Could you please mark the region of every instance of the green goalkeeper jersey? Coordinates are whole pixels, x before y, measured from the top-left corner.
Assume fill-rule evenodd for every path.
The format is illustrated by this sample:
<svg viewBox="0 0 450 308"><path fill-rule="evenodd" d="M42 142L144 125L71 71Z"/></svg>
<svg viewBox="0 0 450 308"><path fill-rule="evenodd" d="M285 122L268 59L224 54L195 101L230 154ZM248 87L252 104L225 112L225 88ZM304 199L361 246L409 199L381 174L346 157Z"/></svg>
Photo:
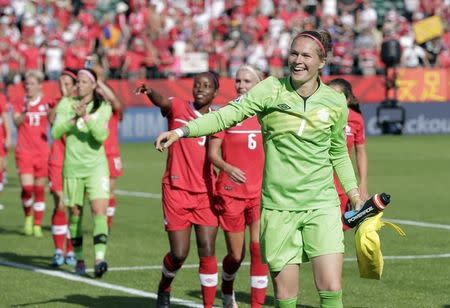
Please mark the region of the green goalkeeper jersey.
<svg viewBox="0 0 450 308"><path fill-rule="evenodd" d="M93 101L87 105L87 112L90 118L87 122L80 117L74 125L71 120L76 116L72 106L79 103L78 99L70 98L64 98L57 104L56 114L56 118L51 131L52 137L56 139L62 138L65 134L65 149L63 171L64 178L81 178L89 176L97 168L102 166L107 169L108 167L103 143L107 138L109 133L108 126L108 122L112 113L112 107L103 101L101 105L94 113L90 113L93 107Z"/></svg>
<svg viewBox="0 0 450 308"><path fill-rule="evenodd" d="M289 76L281 79L269 77L252 88L249 92L222 108L188 123L189 137L208 135L233 126L247 118L257 114L262 128L265 156L265 162L261 204L263 208L296 211L336 206L340 204L333 180L333 166L345 191L358 187L348 153L344 131L347 121L348 110L345 96L320 82L319 87L309 98L303 99L292 87Z"/></svg>

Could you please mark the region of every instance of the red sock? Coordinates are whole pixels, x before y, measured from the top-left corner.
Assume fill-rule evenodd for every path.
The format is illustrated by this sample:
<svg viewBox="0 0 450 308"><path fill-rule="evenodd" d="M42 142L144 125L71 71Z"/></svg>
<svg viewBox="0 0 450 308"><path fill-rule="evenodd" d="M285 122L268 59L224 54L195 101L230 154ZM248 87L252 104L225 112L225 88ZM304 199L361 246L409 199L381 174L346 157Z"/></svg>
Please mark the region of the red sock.
<svg viewBox="0 0 450 308"><path fill-rule="evenodd" d="M24 185L26 186L22 186L21 198L24 212L25 216L30 216L32 215L33 207L32 209L33 201L33 196L32 198L33 192L33 186L29 185Z"/></svg>
<svg viewBox="0 0 450 308"><path fill-rule="evenodd" d="M251 307L262 307L265 301L266 291L268 283L268 270L267 265L262 263L260 253L260 247L259 243L252 242L250 243L251 265L250 269L251 281Z"/></svg>
<svg viewBox="0 0 450 308"><path fill-rule="evenodd" d="M171 288L171 284L173 280L175 277L177 271L181 268L182 264L181 262L177 262L171 255L170 253L167 253L163 260L162 276L159 284L158 291L169 292L170 292Z"/></svg>
<svg viewBox="0 0 450 308"><path fill-rule="evenodd" d="M65 212L66 211L55 209L52 216L52 233L54 244L56 249L63 251L64 249L64 244L66 237L67 231L68 233L67 218Z"/></svg>
<svg viewBox="0 0 450 308"><path fill-rule="evenodd" d="M0 191L2 191L4 187L4 182L3 184L4 179L4 175L3 171L0 171Z"/></svg>
<svg viewBox="0 0 450 308"><path fill-rule="evenodd" d="M115 198L113 197L109 199L109 204L107 210L107 220L108 228L111 229L112 227L112 222L115 212Z"/></svg>
<svg viewBox="0 0 450 308"><path fill-rule="evenodd" d="M204 307L208 308L212 307L214 302L217 288L218 278L218 270L217 261L215 256L211 256L207 257L200 257L199 276L200 276L201 286L203 298L203 303Z"/></svg>
<svg viewBox="0 0 450 308"><path fill-rule="evenodd" d="M44 215L45 207L45 201L44 203L45 197L45 190L44 186L39 186L35 185L34 188L34 192L35 198L33 207L34 213L34 225L36 225L40 226L42 222L42 219Z"/></svg>
<svg viewBox="0 0 450 308"><path fill-rule="evenodd" d="M226 255L223 260L222 263L222 270L223 268L222 277L222 283L221 290L223 294L226 294L231 295L233 292L233 286L236 275L236 273L240 267L241 263L236 261L231 255Z"/></svg>
<svg viewBox="0 0 450 308"><path fill-rule="evenodd" d="M74 251L74 250L71 239L69 230L67 230L66 235L66 254L71 253L75 252Z"/></svg>

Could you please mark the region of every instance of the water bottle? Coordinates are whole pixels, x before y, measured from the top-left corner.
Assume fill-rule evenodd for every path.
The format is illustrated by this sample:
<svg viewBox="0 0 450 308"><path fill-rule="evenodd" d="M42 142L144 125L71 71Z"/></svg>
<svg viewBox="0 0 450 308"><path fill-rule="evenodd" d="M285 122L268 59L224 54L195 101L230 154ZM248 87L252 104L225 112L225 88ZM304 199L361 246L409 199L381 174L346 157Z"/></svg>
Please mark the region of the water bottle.
<svg viewBox="0 0 450 308"><path fill-rule="evenodd" d="M385 193L376 194L366 201L361 208L357 210L353 210L345 212L343 216L343 223L349 227L352 228L356 226L360 223L367 218L375 215L381 211L383 211L390 202L390 195Z"/></svg>

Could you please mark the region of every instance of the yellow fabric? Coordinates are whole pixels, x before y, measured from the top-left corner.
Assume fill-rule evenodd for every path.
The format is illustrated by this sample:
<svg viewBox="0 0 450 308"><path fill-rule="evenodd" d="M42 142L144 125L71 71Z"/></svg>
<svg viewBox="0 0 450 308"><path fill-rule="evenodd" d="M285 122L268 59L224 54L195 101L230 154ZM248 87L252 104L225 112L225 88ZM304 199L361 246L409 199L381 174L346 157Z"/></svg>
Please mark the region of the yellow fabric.
<svg viewBox="0 0 450 308"><path fill-rule="evenodd" d="M381 212L376 215L368 218L361 223L355 234L355 239L357 259L361 278L376 279L380 279L382 274L384 262L381 250L381 245L379 236L377 232L384 226L386 225L394 229L399 234L402 236L406 235L404 231L398 226L392 223L381 220L383 213Z"/></svg>

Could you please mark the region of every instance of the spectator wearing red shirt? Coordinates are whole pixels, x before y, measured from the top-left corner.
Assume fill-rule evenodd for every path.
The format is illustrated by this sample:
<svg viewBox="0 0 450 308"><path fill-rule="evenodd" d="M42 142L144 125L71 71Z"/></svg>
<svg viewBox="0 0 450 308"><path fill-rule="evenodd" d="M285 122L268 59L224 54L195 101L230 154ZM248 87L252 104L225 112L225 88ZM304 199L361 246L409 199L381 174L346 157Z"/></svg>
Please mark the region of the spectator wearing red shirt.
<svg viewBox="0 0 450 308"><path fill-rule="evenodd" d="M347 147L350 155L352 154L353 146L355 147L355 153L356 163L359 179L359 192L362 200L366 200L369 198L368 189L368 182L367 178L368 162L365 144L365 126L360 107L353 93L351 84L346 80L341 78L337 78L329 81L329 86L333 88L337 91L344 94L346 97L349 109L348 122L345 128L345 132L347 141ZM343 190L336 176L335 177L335 184L341 204L340 205L342 214L351 209L350 208L349 199ZM344 224L343 227L345 231L350 228Z"/></svg>
<svg viewBox="0 0 450 308"><path fill-rule="evenodd" d="M25 41L25 42L19 44L19 50L21 53L24 60L24 67L25 71L34 70L38 70L42 71L43 68L42 59L40 55L40 49L34 43L34 36L29 36Z"/></svg>
<svg viewBox="0 0 450 308"><path fill-rule="evenodd" d="M268 268L261 261L259 240L260 202L264 157L261 128L256 115L240 123L233 127L217 134L209 140L208 158L220 171L216 186L216 209L219 214L219 222L225 234L227 253L222 262L223 273L222 278L222 298L224 307L237 307L233 287L234 280L245 254L245 228L249 226L250 236L250 247L251 263L250 268L251 290L251 308L263 307L268 281ZM262 74L251 66L245 65L239 68L236 74L235 87L238 95L243 95L262 79Z"/></svg>
<svg viewBox="0 0 450 308"><path fill-rule="evenodd" d="M25 217L24 232L27 236L33 234L37 237L43 237L41 226L45 208L45 184L48 173L48 160L50 151L47 137L48 127L47 113L49 109L54 103L43 95L42 88L42 83L44 79L43 73L39 71L28 71L25 76L25 97L19 101L13 102L14 114L14 123L17 128L17 141L15 153L18 172L22 189L21 196Z"/></svg>
<svg viewBox="0 0 450 308"><path fill-rule="evenodd" d="M122 75L126 77L129 80L135 80L139 78L142 74L141 70L144 70L144 77L145 75L145 52L144 43L141 38L136 37L133 40L129 50L126 51L124 61L122 68Z"/></svg>
<svg viewBox="0 0 450 308"><path fill-rule="evenodd" d="M215 177L211 163L207 160L206 137L186 138L169 149L165 174L162 181L164 221L170 244L170 251L164 256L162 275L158 289L157 307L169 307L171 284L177 272L182 266L189 253L191 229L194 225L197 241L197 247L200 260L199 271L204 307L211 308L214 302L218 282L217 263L215 255L215 242L218 225L218 219L214 211L212 202L214 181ZM197 118L210 111L210 106L218 91L219 83L215 74L208 72L198 74L194 77L193 92L194 101L190 102L177 98L164 98L158 92L143 85L136 89L136 94L145 93L152 102L161 109L162 114L167 118L170 129L178 128L184 125L191 119Z"/></svg>

